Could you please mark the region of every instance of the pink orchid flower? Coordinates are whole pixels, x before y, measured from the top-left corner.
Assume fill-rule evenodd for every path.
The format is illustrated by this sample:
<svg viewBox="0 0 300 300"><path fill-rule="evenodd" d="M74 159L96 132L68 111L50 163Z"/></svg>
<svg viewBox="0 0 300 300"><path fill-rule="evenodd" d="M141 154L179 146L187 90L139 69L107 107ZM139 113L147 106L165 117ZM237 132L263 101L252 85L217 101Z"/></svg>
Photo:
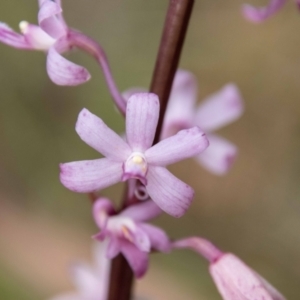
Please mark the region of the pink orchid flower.
<svg viewBox="0 0 300 300"><path fill-rule="evenodd" d="M263 278L248 266L236 256L230 253L224 253L215 247L212 243L205 239L198 237L191 237L178 241L174 243L174 248L190 248L204 257L210 262L209 271L217 287L219 292L224 300L285 300L286 298L280 293Z"/></svg>
<svg viewBox="0 0 300 300"><path fill-rule="evenodd" d="M78 263L72 267L71 272L72 281L77 288L77 292L70 292L59 295L50 300L106 300L108 296L109 279L110 273L110 268L111 264L110 260L106 258L107 243L96 243L93 248L94 257L95 265L91 266L85 263Z"/></svg>
<svg viewBox="0 0 300 300"><path fill-rule="evenodd" d="M60 180L64 186L75 192L88 193L103 189L118 182L127 180L131 178L137 178L143 183L149 196L160 208L172 216L179 217L183 215L188 208L194 196L194 192L192 188L177 178L165 168L168 165L198 154L207 148L208 141L204 133L197 127L183 130L151 147L154 138L159 115L159 100L155 94L147 93L133 94L127 102L126 113L126 142L106 125L102 120L85 109L80 112L75 129L83 141L96 150L103 154L106 158L73 162L61 164Z"/></svg>
<svg viewBox="0 0 300 300"><path fill-rule="evenodd" d="M276 13L283 7L286 2L286 0L270 0L268 5L264 7L255 7L251 5L247 4L244 4L242 8L242 12L245 18L250 21L256 23L260 23L264 21L275 14ZM296 0L296 4L300 7L300 1Z"/></svg>
<svg viewBox="0 0 300 300"><path fill-rule="evenodd" d="M197 94L197 83L195 78L191 72L180 70L176 73L163 125L162 138L166 138L180 130L195 126L199 126L207 135L209 142L209 147L203 152L195 157L198 162L211 172L218 175L222 175L228 172L237 154L237 147L227 140L213 133L212 132L228 124L233 122L239 118L243 112L243 103L242 98L238 89L235 84L227 84L218 92L208 97L196 108Z"/></svg>
<svg viewBox="0 0 300 300"><path fill-rule="evenodd" d="M39 0L39 9L38 18L39 26L22 21L19 26L22 34L17 33L6 24L0 22L0 42L19 49L30 50L41 50L47 52L47 71L50 78L53 82L59 85L67 85L74 86L85 82L90 79L90 73L84 68L64 58L61 54L71 49L72 48L71 37L69 34L69 29L62 15L61 0Z"/></svg>
<svg viewBox="0 0 300 300"><path fill-rule="evenodd" d="M139 278L144 275L148 267L148 260L149 252L153 249L162 252L169 252L171 248L170 240L164 231L157 227L146 223L145 222L157 216L162 212L153 201L148 201L133 205L122 211L121 213L117 214L111 202L105 198L100 198L94 203L93 210L94 219L96 223L101 230L94 238L100 241L108 239L109 243L106 253L108 258L111 259L115 257L120 253L124 255L135 274L135 276Z"/></svg>

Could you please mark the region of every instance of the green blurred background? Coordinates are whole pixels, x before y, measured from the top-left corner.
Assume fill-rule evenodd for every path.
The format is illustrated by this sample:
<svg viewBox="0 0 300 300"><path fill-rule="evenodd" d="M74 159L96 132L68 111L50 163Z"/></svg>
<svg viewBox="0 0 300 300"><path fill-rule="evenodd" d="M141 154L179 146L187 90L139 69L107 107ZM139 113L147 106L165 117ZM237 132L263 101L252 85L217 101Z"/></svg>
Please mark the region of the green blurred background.
<svg viewBox="0 0 300 300"><path fill-rule="evenodd" d="M239 146L240 154L231 172L226 177L215 177L190 160L171 166L172 171L196 189L196 198L188 213L179 220L164 215L156 221L175 239L189 235L201 235L210 239L223 249L235 253L265 277L290 299L300 300L300 184L300 50L300 14L291 0L282 11L262 25L251 24L242 18L240 8L243 1L197 0L193 14L180 65L196 74L200 86L199 100L230 82L237 82L245 99L246 111L242 119L219 132ZM78 113L84 106L103 118L109 126L121 133L124 128L122 117L116 113L98 66L90 57L75 51L68 57L88 68L93 79L85 85L73 88L55 86L48 78L45 69L45 55L40 52L26 52L0 45L0 139L0 299L28 300L43 299L72 288L67 275L68 264L75 259L90 259L91 237L97 230L91 217L91 207L87 197L67 191L58 180L58 163L68 161L97 158L98 154L80 140L73 129ZM168 1L164 0L63 0L65 18L70 26L78 29L98 40L107 52L115 79L121 91L132 86L149 86ZM137 293L155 299L220 299L207 270L207 263L192 252L179 251L168 255L152 255L152 267L144 279L137 283ZM21 20L37 23L37 1L1 0L0 5L0 19L16 29ZM123 189L121 185L107 189L104 193L117 201ZM253 4L262 5L268 2L252 0Z"/></svg>

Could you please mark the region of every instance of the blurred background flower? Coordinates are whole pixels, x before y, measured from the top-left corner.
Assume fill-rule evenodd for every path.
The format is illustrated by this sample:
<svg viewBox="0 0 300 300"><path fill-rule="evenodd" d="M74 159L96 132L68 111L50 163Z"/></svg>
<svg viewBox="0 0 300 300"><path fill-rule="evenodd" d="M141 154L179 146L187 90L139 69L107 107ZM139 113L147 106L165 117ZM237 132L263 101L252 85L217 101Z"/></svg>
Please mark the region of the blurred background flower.
<svg viewBox="0 0 300 300"><path fill-rule="evenodd" d="M201 0L196 2L180 66L196 75L199 86L199 100L219 89L228 82L235 82L243 94L246 109L243 117L232 125L220 130L221 134L239 147L239 155L232 170L224 177L214 176L197 165L193 159L171 166L169 170L195 188L196 197L188 213L179 220L165 215L154 221L176 239L190 234L205 236L226 251L233 252L275 286L289 299L298 299L300 294L300 204L299 200L300 192L299 178L300 172L300 87L300 39L295 29L300 27L300 16L291 0L281 12L258 27L248 22L241 16L240 7L245 1L218 1ZM55 86L49 79L45 70L45 53L20 51L0 44L0 86L1 90L0 113L0 246L0 299L41 300L72 288L67 271L69 264L78 260L90 260L91 235L97 230L91 215L91 206L87 196L70 192L59 183L58 163L68 161L98 158L98 154L79 140L74 128L78 113L84 106L92 111L118 132L124 132L122 117L116 113L100 70L91 58L76 50L67 57L88 68L93 77L87 84L73 88ZM79 29L99 41L107 52L116 81L121 91L133 86L149 86L168 1L124 0L63 0L64 15L68 24ZM220 299L208 272L206 263L196 255L187 251L178 251L170 255L156 254L151 257L152 266L147 276L137 283L137 294L154 299L198 299ZM0 20L11 25L16 30L23 19L36 24L37 5L36 1L0 0ZM104 195L114 199L120 199L122 184L104 190ZM266 1L250 1L254 5L264 5Z"/></svg>

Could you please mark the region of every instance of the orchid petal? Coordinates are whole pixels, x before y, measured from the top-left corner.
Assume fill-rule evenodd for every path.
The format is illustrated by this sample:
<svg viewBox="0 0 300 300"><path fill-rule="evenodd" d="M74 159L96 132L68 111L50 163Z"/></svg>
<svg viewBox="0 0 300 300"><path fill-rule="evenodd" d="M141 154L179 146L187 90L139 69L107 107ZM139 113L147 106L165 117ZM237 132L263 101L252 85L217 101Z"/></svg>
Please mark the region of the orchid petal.
<svg viewBox="0 0 300 300"><path fill-rule="evenodd" d="M81 139L90 146L102 154L106 157L115 161L122 161L126 160L131 153L131 151L127 143L125 143L123 139L106 125L100 118L90 112L86 109L83 109L80 113L76 125L76 130Z"/></svg>
<svg viewBox="0 0 300 300"><path fill-rule="evenodd" d="M129 206L129 207L122 211L119 215L124 217L128 217L132 219L137 222L147 221L152 219L156 217L162 213L162 210L152 201L147 201L138 204Z"/></svg>
<svg viewBox="0 0 300 300"><path fill-rule="evenodd" d="M140 228L147 234L150 240L152 248L162 252L169 252L171 249L171 243L169 238L165 232L161 229L155 226L149 224L144 223L140 224L139 223Z"/></svg>
<svg viewBox="0 0 300 300"><path fill-rule="evenodd" d="M84 193L93 192L107 187L121 181L122 172L122 163L114 162L109 160L105 158L100 159L81 161L72 162L68 163L60 164L60 180L63 185L69 189L75 192Z"/></svg>
<svg viewBox="0 0 300 300"><path fill-rule="evenodd" d="M151 164L161 166L165 166L179 161L199 154L207 148L209 143L205 135L202 130L198 127L194 127L189 129L179 131L176 135L163 140L149 149L145 152L145 156L148 164Z"/></svg>
<svg viewBox="0 0 300 300"><path fill-rule="evenodd" d="M56 39L57 39L67 34L67 27L63 19L58 17L62 12L62 7L61 9L60 3L57 3L51 0L47 0L42 2L40 8L38 15L38 19L40 27L48 34L52 37Z"/></svg>
<svg viewBox="0 0 300 300"><path fill-rule="evenodd" d="M39 26L31 24L25 21L22 21L19 26L23 34L26 41L31 45L33 49L37 50L41 50L48 51L50 47L51 47L55 44L56 40L54 39L41 29Z"/></svg>
<svg viewBox="0 0 300 300"><path fill-rule="evenodd" d="M108 245L107 252L106 254L108 259L112 259L114 258L120 253L122 245L126 242L124 241L120 241L120 239L114 236L111 236Z"/></svg>
<svg viewBox="0 0 300 300"><path fill-rule="evenodd" d="M143 88L139 87L132 87L134 88L130 88L126 90L122 93L122 95L126 102L127 102L129 98L133 95L137 93L147 93L147 90Z"/></svg>
<svg viewBox="0 0 300 300"><path fill-rule="evenodd" d="M137 278L141 278L145 273L147 271L148 265L148 253L141 251L135 246L131 243L126 241L122 242L122 244L121 251L127 260Z"/></svg>
<svg viewBox="0 0 300 300"><path fill-rule="evenodd" d="M94 219L99 228L104 229L105 229L110 213L111 214L115 212L115 210L111 202L106 198L100 198L96 200L93 205L93 213Z"/></svg>
<svg viewBox="0 0 300 300"><path fill-rule="evenodd" d="M206 99L199 107L196 114L195 121L196 125L206 132L216 130L236 120L240 117L244 110L242 98L238 89L236 85L232 84L226 84L220 91L215 93Z"/></svg>
<svg viewBox="0 0 300 300"><path fill-rule="evenodd" d="M270 289L269 284L267 286L264 281L262 281L260 277L235 255L229 253L224 255L214 263L210 265L210 272L218 289L224 300L230 300L234 299L243 300L254 300L258 299L273 300L285 300L285 297L278 292L274 292L275 288Z"/></svg>
<svg viewBox="0 0 300 300"><path fill-rule="evenodd" d="M151 245L150 240L146 232L144 231L140 225L138 223L134 231L130 231L131 234L133 239L132 242L139 250L146 252L150 252L151 248Z"/></svg>
<svg viewBox="0 0 300 300"><path fill-rule="evenodd" d="M154 94L148 93L141 93L133 95L128 99L126 113L126 132L128 144L129 144L133 151L143 152L151 146L153 142L154 137L159 115L159 101L158 97Z"/></svg>
<svg viewBox="0 0 300 300"><path fill-rule="evenodd" d="M58 85L71 86L75 86L84 83L89 80L91 76L87 70L83 67L76 64L64 58L60 53L65 51L66 41L58 41L54 46L50 48L47 57L47 71L50 78L54 83ZM61 49L59 48L63 48L63 50L59 51L56 49ZM59 43L62 42L62 45Z"/></svg>
<svg viewBox="0 0 300 300"><path fill-rule="evenodd" d="M183 70L178 70L175 76L165 115L164 120L162 135L163 139L168 137L178 132L177 131L191 127L191 121L194 115L194 107L196 103L197 95L197 82L195 76L191 73L187 71Z"/></svg>
<svg viewBox="0 0 300 300"><path fill-rule="evenodd" d="M32 45L28 43L28 42L23 35L16 32L6 24L4 23L0 22L0 42L1 42L12 47L22 49L34 49Z"/></svg>
<svg viewBox="0 0 300 300"><path fill-rule="evenodd" d="M230 169L236 158L238 151L236 146L231 143L227 140L216 135L208 134L209 143L209 147L202 153L196 157L200 164L201 164L208 170L213 173L217 175L223 175L227 173Z"/></svg>
<svg viewBox="0 0 300 300"><path fill-rule="evenodd" d="M264 21L268 18L275 14L278 10L280 10L286 2L286 0L270 0L268 5L265 7L255 7L251 5L245 3L242 7L242 12L245 18L250 21L256 23L260 23Z"/></svg>
<svg viewBox="0 0 300 300"><path fill-rule="evenodd" d="M186 211L190 205L192 201L194 196L194 192L192 188L180 180L171 173L164 167L160 167L150 166L148 172L147 177L148 183L146 188L150 196L155 203L163 210L169 214L175 217L181 217Z"/></svg>

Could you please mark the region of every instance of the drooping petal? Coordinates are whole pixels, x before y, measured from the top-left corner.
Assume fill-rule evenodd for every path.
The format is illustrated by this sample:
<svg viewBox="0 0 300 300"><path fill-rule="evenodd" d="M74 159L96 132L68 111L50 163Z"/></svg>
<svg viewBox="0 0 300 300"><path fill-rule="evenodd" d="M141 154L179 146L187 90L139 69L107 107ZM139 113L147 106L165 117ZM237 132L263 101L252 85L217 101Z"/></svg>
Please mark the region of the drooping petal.
<svg viewBox="0 0 300 300"><path fill-rule="evenodd" d="M65 23L62 18L58 17L62 12L62 7L61 9L60 3L56 3L55 1L50 0L46 0L41 3L40 9L38 15L38 19L40 27L49 35L55 39L57 39L67 34L67 27Z"/></svg>
<svg viewBox="0 0 300 300"><path fill-rule="evenodd" d="M138 225L140 226L140 228L147 234L150 240L152 248L162 252L169 252L171 249L171 243L169 238L165 232L161 229L155 226L146 223L142 223Z"/></svg>
<svg viewBox="0 0 300 300"><path fill-rule="evenodd" d="M180 180L171 173L164 167L160 167L150 166L148 172L147 177L148 183L146 188L150 196L155 203L163 210L169 214L175 217L181 217L186 211L190 205L192 201L194 196L194 192L192 188Z"/></svg>
<svg viewBox="0 0 300 300"><path fill-rule="evenodd" d="M115 210L111 202L106 198L100 197L102 198L97 199L93 205L93 213L94 219L99 228L104 229L105 229L109 216L109 215L114 213L116 211Z"/></svg>
<svg viewBox="0 0 300 300"><path fill-rule="evenodd" d="M191 122L194 116L194 107L196 102L197 96L197 82L195 76L191 73L187 71L183 70L177 70L173 83L172 89L164 119L162 134L163 139L168 137L176 133L180 130L192 127Z"/></svg>
<svg viewBox="0 0 300 300"><path fill-rule="evenodd" d="M286 0L270 0L268 5L265 7L255 7L251 5L245 3L242 7L242 12L244 16L246 19L255 23L260 23L264 21L268 18L275 14L275 13L281 9L286 2Z"/></svg>
<svg viewBox="0 0 300 300"><path fill-rule="evenodd" d="M47 57L47 71L50 78L54 83L58 85L69 86L75 86L84 83L89 80L91 76L87 70L83 67L76 64L64 58L60 53L64 52L67 46L65 41L58 41L54 46L50 48ZM56 50L60 48L60 51Z"/></svg>
<svg viewBox="0 0 300 300"><path fill-rule="evenodd" d="M235 84L227 84L218 92L212 95L205 100L199 107L196 114L195 120L195 124L199 126L203 130L206 132L216 130L236 120L240 117L244 110L242 98L238 89Z"/></svg>
<svg viewBox="0 0 300 300"><path fill-rule="evenodd" d="M145 152L145 156L148 164L152 164L158 166L165 166L196 155L199 154L207 148L209 143L207 138L203 131L198 127L194 127L189 129L179 131L177 134L161 141L157 144L153 146Z"/></svg>
<svg viewBox="0 0 300 300"><path fill-rule="evenodd" d="M51 47L55 44L56 40L54 39L41 29L39 26L31 24L25 21L21 21L19 25L20 29L23 34L26 41L31 45L33 49L37 50L41 50L48 51L50 47Z"/></svg>
<svg viewBox="0 0 300 300"><path fill-rule="evenodd" d="M28 43L28 42L22 34L17 33L5 23L0 22L0 42L18 49L34 49L32 45Z"/></svg>
<svg viewBox="0 0 300 300"><path fill-rule="evenodd" d="M195 157L199 162L202 165L208 170L213 173L217 175L224 175L229 171L233 164L236 158L238 151L237 147L231 143L227 140L219 136L210 134L208 137L209 141L209 145L207 149L199 155Z"/></svg>
<svg viewBox="0 0 300 300"><path fill-rule="evenodd" d="M235 299L240 300L255 300L259 299L270 300L286 300L282 295L272 287L271 290L269 284L265 285L265 280L262 281L260 277L235 255L227 253L214 263L210 265L210 272L217 287L224 300L231 300Z"/></svg>
<svg viewBox="0 0 300 300"><path fill-rule="evenodd" d="M101 159L71 162L69 163L60 164L60 180L63 185L74 192L85 193L93 192L107 187L121 181L122 171L122 163L114 162L105 158Z"/></svg>
<svg viewBox="0 0 300 300"><path fill-rule="evenodd" d="M139 250L136 246L129 242L125 241L122 245L121 251L127 260L137 278L141 278L145 273L147 271L148 265L148 253Z"/></svg>
<svg viewBox="0 0 300 300"><path fill-rule="evenodd" d="M138 93L140 94L135 94L130 97L127 102L126 115L126 130L127 142L131 147L133 151L143 152L151 146L153 141L158 120L159 114L159 101L158 97L154 94L150 93Z"/></svg>
<svg viewBox="0 0 300 300"><path fill-rule="evenodd" d="M122 216L132 218L134 221L139 222L147 221L152 219L156 217L162 213L162 210L152 201L147 201L138 204L129 206L129 207L122 211L119 215Z"/></svg>
<svg viewBox="0 0 300 300"><path fill-rule="evenodd" d="M90 112L86 109L83 109L80 113L76 125L76 130L81 139L90 146L102 154L106 157L115 161L122 161L126 160L131 153L131 150L127 143L117 134L112 130L98 117Z"/></svg>

